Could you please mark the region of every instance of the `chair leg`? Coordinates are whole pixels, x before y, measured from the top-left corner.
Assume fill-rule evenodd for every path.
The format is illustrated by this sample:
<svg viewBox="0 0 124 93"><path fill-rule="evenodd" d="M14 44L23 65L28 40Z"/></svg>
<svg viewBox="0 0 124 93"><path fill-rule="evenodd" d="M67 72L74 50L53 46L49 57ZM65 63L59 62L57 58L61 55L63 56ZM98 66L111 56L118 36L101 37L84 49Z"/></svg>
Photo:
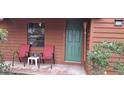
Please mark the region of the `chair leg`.
<svg viewBox="0 0 124 93"><path fill-rule="evenodd" d="M25 61L24 63L24 68L25 66Z"/></svg>
<svg viewBox="0 0 124 93"><path fill-rule="evenodd" d="M41 60L40 58L38 61L38 68L40 68L40 64Z"/></svg>
<svg viewBox="0 0 124 93"><path fill-rule="evenodd" d="M14 66L14 56L13 54L12 66Z"/></svg>
<svg viewBox="0 0 124 93"><path fill-rule="evenodd" d="M25 65L28 59L28 57L25 57L24 62L24 68L25 66Z"/></svg>
<svg viewBox="0 0 124 93"><path fill-rule="evenodd" d="M25 58L24 59L24 68L27 60L27 57Z"/></svg>
<svg viewBox="0 0 124 93"><path fill-rule="evenodd" d="M42 59L43 65L44 63L44 59Z"/></svg>
<svg viewBox="0 0 124 93"><path fill-rule="evenodd" d="M53 53L53 64L55 64L55 57Z"/></svg>
<svg viewBox="0 0 124 93"><path fill-rule="evenodd" d="M53 58L53 62L55 65L55 58Z"/></svg>
<svg viewBox="0 0 124 93"><path fill-rule="evenodd" d="M53 59L51 59L51 68L52 70Z"/></svg>
<svg viewBox="0 0 124 93"><path fill-rule="evenodd" d="M19 60L21 63L21 58L19 56Z"/></svg>

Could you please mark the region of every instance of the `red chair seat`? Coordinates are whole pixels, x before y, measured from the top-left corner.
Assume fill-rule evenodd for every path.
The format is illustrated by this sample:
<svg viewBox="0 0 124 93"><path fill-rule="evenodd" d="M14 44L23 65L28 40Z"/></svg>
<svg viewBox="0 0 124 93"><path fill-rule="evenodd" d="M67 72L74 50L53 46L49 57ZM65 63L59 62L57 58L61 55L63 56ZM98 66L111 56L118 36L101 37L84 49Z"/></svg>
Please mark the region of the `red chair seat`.
<svg viewBox="0 0 124 93"><path fill-rule="evenodd" d="M44 47L41 59L44 61L45 60L49 60L47 59L51 60L51 68L52 70L52 66L53 60L55 64L54 57L54 46L52 45L45 45L45 47Z"/></svg>
<svg viewBox="0 0 124 93"><path fill-rule="evenodd" d="M18 52L17 53L20 63L22 58L27 58L29 54L30 49L30 45L24 44L23 43L20 47ZM15 58L13 53L13 55L13 63L14 65L14 60ZM24 61L24 65L25 67L25 63Z"/></svg>

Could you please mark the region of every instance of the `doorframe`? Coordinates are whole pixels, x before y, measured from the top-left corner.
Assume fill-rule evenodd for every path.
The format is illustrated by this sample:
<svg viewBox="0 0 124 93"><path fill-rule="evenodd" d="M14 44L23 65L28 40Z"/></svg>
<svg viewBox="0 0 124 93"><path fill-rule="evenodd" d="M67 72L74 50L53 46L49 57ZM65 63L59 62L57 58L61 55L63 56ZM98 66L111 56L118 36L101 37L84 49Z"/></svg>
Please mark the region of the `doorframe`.
<svg viewBox="0 0 124 93"><path fill-rule="evenodd" d="M87 58L87 22L83 22L83 31L84 29L83 34L83 53L82 64L84 65L87 60L86 56Z"/></svg>
<svg viewBox="0 0 124 93"><path fill-rule="evenodd" d="M64 38L64 43L65 41L64 48L64 62L67 63L72 64L70 63L74 64L72 63L79 64L83 64L84 62L83 63L84 59L84 55L83 57L84 53L84 22L81 18L82 22L82 54L81 61L78 62L74 61L69 61L65 60L65 56L66 44L66 29L67 31L66 27L67 29L67 24L68 20L76 20L76 18L72 19L74 18L69 18L71 19L66 19L65 21L65 25Z"/></svg>

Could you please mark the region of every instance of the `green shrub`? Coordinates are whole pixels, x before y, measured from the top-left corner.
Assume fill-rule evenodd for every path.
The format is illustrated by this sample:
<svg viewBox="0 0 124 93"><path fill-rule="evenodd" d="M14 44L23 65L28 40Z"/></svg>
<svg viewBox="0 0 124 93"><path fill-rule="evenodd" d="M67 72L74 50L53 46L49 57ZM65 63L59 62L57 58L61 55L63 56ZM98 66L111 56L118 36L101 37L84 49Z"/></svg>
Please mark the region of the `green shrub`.
<svg viewBox="0 0 124 93"><path fill-rule="evenodd" d="M110 51L109 52L107 48L108 46L107 42L102 42L104 43L95 44L93 47L93 51L89 51L88 54L88 61L91 62L92 62L92 67L93 73L91 74L104 74L104 73L109 65L108 59L111 57L112 53Z"/></svg>
<svg viewBox="0 0 124 93"><path fill-rule="evenodd" d="M5 62L3 53L0 51L0 74L4 72L10 72L10 68L11 64L6 64Z"/></svg>
<svg viewBox="0 0 124 93"><path fill-rule="evenodd" d="M115 70L120 74L122 74L120 75L124 74L124 63L118 62L116 62L116 65L112 68Z"/></svg>
<svg viewBox="0 0 124 93"><path fill-rule="evenodd" d="M0 73L3 72L9 72L10 70L10 64L5 64L4 56L2 52L2 49L0 52ZM7 40L8 33L9 32L5 29L0 28L0 43L2 43Z"/></svg>
<svg viewBox="0 0 124 93"><path fill-rule="evenodd" d="M88 61L92 63L92 68L94 72L92 73L95 74L93 73L98 74L104 74L102 73L96 73L101 71L102 72L104 72L107 68L108 67L114 67L112 68L118 72L118 74L124 74L124 64L122 63L123 61L123 59L122 59L124 55L124 42L119 42L115 41L111 42L104 41L104 42L97 44L96 43L93 47L93 51L89 51L88 54ZM115 55L118 56L116 61L115 59L115 64L116 65L112 66L109 64L109 60L112 56L113 53Z"/></svg>
<svg viewBox="0 0 124 93"><path fill-rule="evenodd" d="M9 32L5 29L0 28L0 42L6 41L7 39L8 33Z"/></svg>
<svg viewBox="0 0 124 93"><path fill-rule="evenodd" d="M11 64L6 64L2 62L1 64L0 62L0 73L6 72L10 72L10 68Z"/></svg>

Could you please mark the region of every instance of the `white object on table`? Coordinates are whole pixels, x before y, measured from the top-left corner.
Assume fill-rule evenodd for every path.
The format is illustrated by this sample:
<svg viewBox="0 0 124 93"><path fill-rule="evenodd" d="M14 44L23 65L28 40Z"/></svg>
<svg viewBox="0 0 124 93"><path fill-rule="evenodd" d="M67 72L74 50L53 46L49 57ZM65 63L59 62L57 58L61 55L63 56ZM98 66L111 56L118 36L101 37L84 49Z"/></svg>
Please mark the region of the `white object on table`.
<svg viewBox="0 0 124 93"><path fill-rule="evenodd" d="M28 60L27 64L28 66L31 60L31 62L32 64L34 59L35 64L36 67L38 67L38 61L40 61L40 59L41 58L32 56L27 58L29 59Z"/></svg>

